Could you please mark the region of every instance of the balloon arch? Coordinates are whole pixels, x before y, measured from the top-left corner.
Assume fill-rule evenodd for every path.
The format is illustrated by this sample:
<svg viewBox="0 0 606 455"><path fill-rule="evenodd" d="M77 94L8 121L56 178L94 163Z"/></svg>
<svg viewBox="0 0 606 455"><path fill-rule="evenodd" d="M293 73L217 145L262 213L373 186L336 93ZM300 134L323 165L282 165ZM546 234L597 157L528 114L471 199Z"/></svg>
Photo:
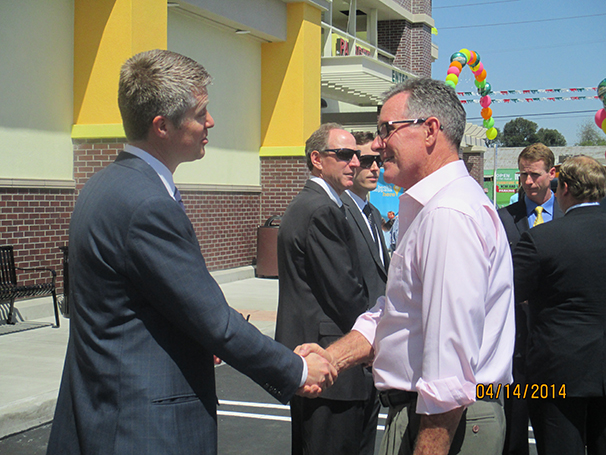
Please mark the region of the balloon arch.
<svg viewBox="0 0 606 455"><path fill-rule="evenodd" d="M489 107L492 101L489 95L492 91L491 86L486 80L487 73L480 59L480 55L476 52L466 49L462 49L458 52L451 55L451 62L447 74L445 83L455 89L459 80L459 76L465 65L469 65L470 69L474 75L475 79L475 84L481 97L480 104L482 106L481 115L484 120L482 125L487 129L486 136L490 141L497 137L497 131L494 127L494 120L492 117L492 109Z"/></svg>

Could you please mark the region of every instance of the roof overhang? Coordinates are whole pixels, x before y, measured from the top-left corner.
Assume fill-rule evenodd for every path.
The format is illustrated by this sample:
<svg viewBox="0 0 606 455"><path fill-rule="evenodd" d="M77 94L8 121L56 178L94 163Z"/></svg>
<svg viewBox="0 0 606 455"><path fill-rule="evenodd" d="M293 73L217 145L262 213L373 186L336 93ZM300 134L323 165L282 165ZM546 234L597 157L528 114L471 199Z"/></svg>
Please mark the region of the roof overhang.
<svg viewBox="0 0 606 455"><path fill-rule="evenodd" d="M376 106L381 104L383 93L391 88L394 83L417 77L412 74L403 71L389 64L364 56L357 55L351 56L322 57L321 76L322 96L339 101L361 106Z"/></svg>

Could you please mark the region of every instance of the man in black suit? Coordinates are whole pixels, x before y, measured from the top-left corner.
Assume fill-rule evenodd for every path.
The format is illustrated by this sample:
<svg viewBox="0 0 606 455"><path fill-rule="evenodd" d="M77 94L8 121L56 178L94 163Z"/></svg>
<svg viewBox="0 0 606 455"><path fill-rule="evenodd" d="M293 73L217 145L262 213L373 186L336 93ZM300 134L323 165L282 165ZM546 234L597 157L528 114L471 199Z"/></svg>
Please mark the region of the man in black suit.
<svg viewBox="0 0 606 455"><path fill-rule="evenodd" d="M565 213L564 217L526 232L522 236L514 252L515 293L517 302L528 301L530 318L526 370L526 378L529 385L528 394L531 398L528 403L539 455L547 454L584 455L586 446L589 455L606 453L606 279L606 214L598 204L606 192L606 170L594 158L579 156L567 160L560 168L557 200Z"/></svg>
<svg viewBox="0 0 606 455"><path fill-rule="evenodd" d="M70 337L48 450L48 454L217 454L216 399L213 354L250 377L284 404L306 383L311 394L315 383L330 385L335 372L323 359L306 357L306 361L264 335L228 305L220 289L207 270L194 229L185 212L172 175L180 163L202 159L214 121L207 109L209 75L201 65L189 58L172 52L157 50L137 54L123 65L120 75L118 100L128 144L113 163L92 177L80 192L70 224Z"/></svg>
<svg viewBox="0 0 606 455"><path fill-rule="evenodd" d="M377 208L368 201L368 194L376 188L382 163L379 153L371 150L374 134L369 132L354 132L353 135L361 152L360 165L356 168L352 187L341 194L341 199L346 208L346 216L354 235L364 278L369 292L369 302L372 307L379 296L384 294L390 257L381 228L381 215Z"/></svg>
<svg viewBox="0 0 606 455"><path fill-rule="evenodd" d="M368 193L376 188L382 163L379 153L371 150L374 134L370 132L354 132L353 135L360 150L360 165L356 168L352 187L341 194L341 199L346 209L346 216L354 236L359 260L362 268L363 278L369 293L369 307L374 306L378 298L385 294L385 289L390 258L381 229L381 215L377 208L368 201ZM373 386L371 396L367 403L366 414L367 418L364 424L365 431L361 454L374 455L374 449L380 404L376 390ZM372 381L372 371L368 370L369 381Z"/></svg>
<svg viewBox="0 0 606 455"><path fill-rule="evenodd" d="M517 244L522 234L538 224L544 223L563 216L562 212L555 200L555 195L551 189L551 185L555 177L555 159L551 150L543 144L538 143L526 147L520 154L518 158L518 164L520 172L520 182L522 189L519 200L515 203L500 209L498 213L505 229L512 252ZM502 455L528 455L529 451L528 440L528 412L526 400L514 398L505 399L505 412L507 425L505 445ZM528 315L527 304L520 303L515 306L516 326L516 341L514 351L513 370L514 382L523 386L525 382L525 357L527 333Z"/></svg>
<svg viewBox="0 0 606 455"><path fill-rule="evenodd" d="M356 168L360 165L355 138L336 123L323 124L307 141L305 149L307 165L312 174L303 189L291 202L282 219L278 236L279 297L276 331L276 339L292 349L306 342L315 342L325 347L349 331L357 317L369 307L368 290L365 286L353 232L345 217L345 209L339 197L345 190L352 187ZM366 404L371 396L373 388L372 378L361 366L341 375L332 388L313 400L295 397L291 402L292 432L292 453L311 455L331 454L354 455L362 451Z"/></svg>

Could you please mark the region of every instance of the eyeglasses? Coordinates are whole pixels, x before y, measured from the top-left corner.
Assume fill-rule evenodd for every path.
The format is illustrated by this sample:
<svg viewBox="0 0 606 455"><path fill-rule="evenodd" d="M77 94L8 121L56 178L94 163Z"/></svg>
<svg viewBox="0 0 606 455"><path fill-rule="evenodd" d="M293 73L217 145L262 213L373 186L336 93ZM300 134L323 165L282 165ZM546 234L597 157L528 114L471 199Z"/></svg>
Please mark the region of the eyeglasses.
<svg viewBox="0 0 606 455"><path fill-rule="evenodd" d="M380 168L383 166L383 162L380 157L380 155L364 155L359 158L360 164L360 168L366 169L370 169L372 167L373 163L376 163L378 168Z"/></svg>
<svg viewBox="0 0 606 455"><path fill-rule="evenodd" d="M428 119L424 118L419 118L417 119L411 119L395 121L391 121L385 122L379 125L376 134L378 136L384 141L396 128L392 125L397 124L422 124Z"/></svg>
<svg viewBox="0 0 606 455"><path fill-rule="evenodd" d="M359 159L360 159L361 150L354 150L346 148L339 148L337 149L327 149L320 152L325 153L335 153L336 157L340 160L349 162L353 159L354 155Z"/></svg>

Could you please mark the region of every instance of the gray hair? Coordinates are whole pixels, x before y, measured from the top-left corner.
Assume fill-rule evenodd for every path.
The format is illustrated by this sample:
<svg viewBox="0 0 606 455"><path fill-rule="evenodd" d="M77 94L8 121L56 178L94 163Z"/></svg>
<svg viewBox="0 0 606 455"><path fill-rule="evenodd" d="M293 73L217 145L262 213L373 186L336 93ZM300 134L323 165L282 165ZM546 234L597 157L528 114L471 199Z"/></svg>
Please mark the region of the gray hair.
<svg viewBox="0 0 606 455"><path fill-rule="evenodd" d="M427 78L416 78L407 80L394 86L388 91L383 94L385 103L391 98L401 93L405 93L409 95L407 102L407 111L401 114L407 118L422 118L435 117L440 121L446 138L455 146L458 152L465 131L466 121L466 113L454 89L440 81Z"/></svg>
<svg viewBox="0 0 606 455"><path fill-rule="evenodd" d="M159 49L138 53L125 62L120 71L118 102L127 139L132 142L146 139L153 120L157 116L163 116L170 120L177 128L181 126L185 113L197 104L196 96L204 94L207 85L211 82L211 78L203 66L190 58L174 52Z"/></svg>
<svg viewBox="0 0 606 455"><path fill-rule="evenodd" d="M330 131L336 129L344 129L339 123L324 123L317 130L313 132L306 142L305 149L306 160L307 166L310 171L314 169L311 160L311 154L314 150L319 151L325 150L328 146Z"/></svg>

